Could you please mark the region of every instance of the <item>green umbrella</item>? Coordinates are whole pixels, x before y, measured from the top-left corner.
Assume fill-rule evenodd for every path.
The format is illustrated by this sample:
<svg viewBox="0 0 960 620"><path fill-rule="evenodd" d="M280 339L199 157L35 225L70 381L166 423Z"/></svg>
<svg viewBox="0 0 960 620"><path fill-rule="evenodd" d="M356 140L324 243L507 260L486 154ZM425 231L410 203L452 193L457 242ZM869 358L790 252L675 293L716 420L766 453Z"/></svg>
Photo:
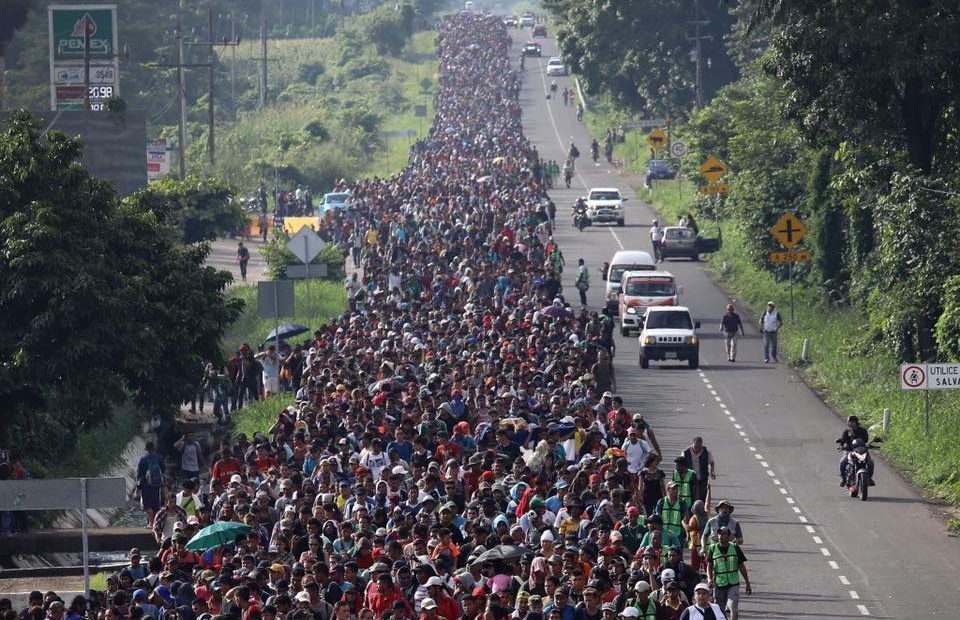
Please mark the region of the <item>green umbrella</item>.
<svg viewBox="0 0 960 620"><path fill-rule="evenodd" d="M246 524L230 521L222 521L211 524L200 531L187 543L186 549L192 551L199 551L214 548L233 543L238 535L246 534L250 532L252 528Z"/></svg>

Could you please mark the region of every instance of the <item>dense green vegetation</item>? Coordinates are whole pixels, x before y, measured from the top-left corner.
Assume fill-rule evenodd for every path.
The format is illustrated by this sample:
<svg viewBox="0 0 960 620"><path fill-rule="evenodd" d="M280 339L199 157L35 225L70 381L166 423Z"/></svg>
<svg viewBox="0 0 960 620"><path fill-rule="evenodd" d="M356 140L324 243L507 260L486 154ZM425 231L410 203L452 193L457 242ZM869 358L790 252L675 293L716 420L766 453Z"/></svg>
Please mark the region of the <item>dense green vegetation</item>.
<svg viewBox="0 0 960 620"><path fill-rule="evenodd" d="M44 134L40 122L21 111L13 114L0 133L0 245L4 269L0 270L0 393L5 412L0 418L0 445L19 448L45 463L63 455L80 434L108 423L111 409L131 400L145 416L175 412L204 360L218 359L223 330L239 316L241 303L224 296L230 275L204 265L210 247L205 244L183 244L185 219L174 216L192 211L193 205L168 193L161 200L149 189L120 202L107 182L92 178L78 162L82 151L80 142L54 131Z"/></svg>
<svg viewBox="0 0 960 620"><path fill-rule="evenodd" d="M311 186L316 194L326 191L336 179L394 172L405 160L410 143L430 126L414 116L414 104L431 104L436 70L432 32L413 33L430 27L433 12L447 4L438 0L417 0L399 3L370 0L358 3L224 0L214 3L213 41L229 41L239 36L241 45L215 47L216 166L209 163L206 67L186 68L188 170L205 177L215 177L247 196L262 182L269 187ZM148 135L177 140L176 70L162 65L176 62L174 29L177 1L118 0L121 75L121 93L127 105L148 110ZM25 13L26 20L5 50L9 69L7 107L48 108L47 11L38 3ZM182 16L186 42L209 40L207 3L183 3ZM266 108L259 107L260 12L268 26ZM207 46L185 45L185 63L207 63ZM22 16L11 5L11 21Z"/></svg>
<svg viewBox="0 0 960 620"><path fill-rule="evenodd" d="M788 350L798 359L802 339L810 338L813 361L806 371L814 386L838 409L878 421L883 408L892 408L895 423L883 451L924 487L955 502L960 500L960 451L952 440L960 430L960 398L953 392L934 392L931 436L923 435L922 396L900 392L896 365L908 361L960 361L960 253L957 246L960 194L951 165L956 160L960 69L954 57L960 7L947 1L841 4L752 0L740 4L727 41L730 55L738 61L742 77L721 88L703 109L690 108L671 129L672 136L684 138L690 151L684 163L687 178L681 200L675 182L656 182L649 199L669 220L693 209L702 224L716 214L724 231L725 248L709 260L721 280L741 300L759 307L769 298L787 299L786 266L770 264L767 253L781 249L768 232L785 210L797 213L811 229L799 248L811 251L815 259L794 269L797 318L784 335ZM639 109L623 107L630 100L617 92L623 85L607 77L599 86L599 102L587 119L591 127L604 127ZM731 193L720 199L694 199L696 186L703 184L695 169L711 153L728 164ZM583 17L569 8L558 16L573 37ZM583 52L603 56L605 49L592 42ZM635 10L652 9L657 2L640 2ZM571 54L576 71L590 71Z"/></svg>

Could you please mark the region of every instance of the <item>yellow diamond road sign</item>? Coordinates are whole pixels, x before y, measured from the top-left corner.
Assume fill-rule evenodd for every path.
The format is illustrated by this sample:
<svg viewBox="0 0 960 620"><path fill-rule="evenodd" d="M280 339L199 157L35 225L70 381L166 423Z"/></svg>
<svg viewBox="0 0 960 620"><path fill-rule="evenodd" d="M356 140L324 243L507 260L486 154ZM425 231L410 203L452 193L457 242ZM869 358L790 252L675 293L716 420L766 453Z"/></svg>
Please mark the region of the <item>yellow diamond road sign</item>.
<svg viewBox="0 0 960 620"><path fill-rule="evenodd" d="M701 166L699 170L702 176L707 179L710 183L717 183L728 171L727 166L720 160L711 154Z"/></svg>
<svg viewBox="0 0 960 620"><path fill-rule="evenodd" d="M791 212L786 212L779 220L772 229L772 235L788 250L792 250L802 239L806 235L807 229L800 219L796 215Z"/></svg>
<svg viewBox="0 0 960 620"><path fill-rule="evenodd" d="M666 134L660 129L653 129L646 137L646 142L656 151L658 151L666 144L667 138Z"/></svg>

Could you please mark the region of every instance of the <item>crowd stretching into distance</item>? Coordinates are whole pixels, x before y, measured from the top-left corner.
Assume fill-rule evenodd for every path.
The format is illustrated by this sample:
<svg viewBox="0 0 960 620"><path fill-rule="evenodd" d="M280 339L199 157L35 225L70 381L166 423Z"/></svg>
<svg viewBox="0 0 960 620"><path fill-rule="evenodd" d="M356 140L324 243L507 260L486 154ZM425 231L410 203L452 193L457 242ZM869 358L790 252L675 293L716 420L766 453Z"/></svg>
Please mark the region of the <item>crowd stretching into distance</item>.
<svg viewBox="0 0 960 620"><path fill-rule="evenodd" d="M520 77L510 68L511 39L501 20L470 15L446 18L438 34L441 88L435 99L436 116L428 137L414 146L406 169L392 178L361 180L350 186L356 218L348 224L363 240L363 305L316 331L292 380L297 399L264 434L222 442L211 454L209 471L167 471L154 451L141 460L139 483L161 551L148 561L133 549L129 566L110 578L108 591L65 601L37 592L21 619L273 620L384 619L551 620L724 618L735 617L740 584L750 593L740 530L729 503L709 501L714 462L698 437L681 455L662 455L652 429L616 395L612 326L608 318L571 308L560 285L565 260L552 238L538 152L521 132ZM221 520L250 526L230 544L196 552L185 549L193 534Z"/></svg>

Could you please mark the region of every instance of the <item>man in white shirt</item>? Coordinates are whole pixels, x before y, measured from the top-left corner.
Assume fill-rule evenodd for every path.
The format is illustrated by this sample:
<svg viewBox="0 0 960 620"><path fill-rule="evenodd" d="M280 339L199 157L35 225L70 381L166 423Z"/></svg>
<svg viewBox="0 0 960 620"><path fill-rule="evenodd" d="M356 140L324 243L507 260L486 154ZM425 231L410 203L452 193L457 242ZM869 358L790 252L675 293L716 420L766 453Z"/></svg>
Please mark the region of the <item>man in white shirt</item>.
<svg viewBox="0 0 960 620"><path fill-rule="evenodd" d="M659 227L658 220L654 219L652 223L649 233L650 238L654 254L654 259L659 262L662 262L662 260L660 252L663 230Z"/></svg>
<svg viewBox="0 0 960 620"><path fill-rule="evenodd" d="M774 302L769 301L766 310L759 320L759 327L762 333L764 354L764 363L769 363L771 357L774 362L778 362L777 352L778 338L778 331L783 323L780 313L776 310Z"/></svg>
<svg viewBox="0 0 960 620"><path fill-rule="evenodd" d="M710 586L706 583L700 583L695 588L694 595L695 603L681 613L680 620L726 620L726 617L719 606L710 602Z"/></svg>
<svg viewBox="0 0 960 620"><path fill-rule="evenodd" d="M636 428L631 427L628 432L628 436L622 445L628 464L628 470L633 474L638 474L643 467L649 450L645 443L640 437Z"/></svg>

